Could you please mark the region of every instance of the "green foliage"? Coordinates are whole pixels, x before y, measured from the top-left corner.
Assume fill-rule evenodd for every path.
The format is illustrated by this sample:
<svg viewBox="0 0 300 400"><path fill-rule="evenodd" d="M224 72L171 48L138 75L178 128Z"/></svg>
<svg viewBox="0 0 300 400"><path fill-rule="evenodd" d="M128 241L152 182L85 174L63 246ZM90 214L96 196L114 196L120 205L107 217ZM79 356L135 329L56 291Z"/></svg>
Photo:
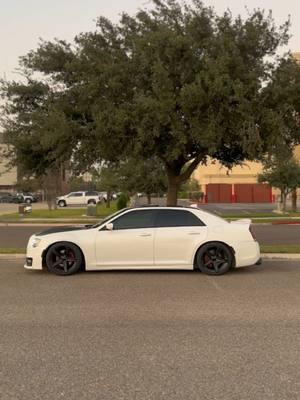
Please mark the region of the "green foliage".
<svg viewBox="0 0 300 400"><path fill-rule="evenodd" d="M282 193L286 195L290 193L294 189L300 187L300 166L298 162L293 158L284 160L280 158L281 159L273 159L273 163L271 165L267 165L264 170L263 173L258 176L258 181L263 183L267 183L272 186L280 189Z"/></svg>
<svg viewBox="0 0 300 400"><path fill-rule="evenodd" d="M162 193L166 191L167 187L167 181L163 164L155 157L147 159L137 158L130 158L120 164L119 168L120 186L123 191L130 193L143 193L150 195L153 193Z"/></svg>
<svg viewBox="0 0 300 400"><path fill-rule="evenodd" d="M127 204L129 200L128 195L124 193L121 193L117 201L117 210L120 210L127 207Z"/></svg>
<svg viewBox="0 0 300 400"><path fill-rule="evenodd" d="M218 16L213 9L196 0L186 5L174 0L155 0L152 7L140 10L132 17L124 13L117 25L102 16L97 21L97 31L82 33L76 36L74 45L61 40L41 43L38 48L22 58L21 67L28 77L26 83L3 83L2 92L7 102L5 109L5 135L7 142L13 144L15 160L25 166L28 171L42 174L63 161L71 162L77 171L84 171L96 162L123 162L128 159L138 161L155 157L163 163L169 186L168 205L175 204L180 185L188 179L196 167L211 157L228 166L257 158L271 147L290 145L299 139L294 130L295 111L299 110L299 104L289 71L298 76L298 66L282 60L277 69L275 55L279 47L287 43L289 22L277 28L271 16L257 9L244 20L239 17L235 18L228 12ZM272 99L273 92L277 100L275 108ZM287 106L281 113L280 106L286 102ZM286 88L280 96L280 87ZM288 117L293 119L292 129ZM40 80L32 78L41 75Z"/></svg>
<svg viewBox="0 0 300 400"><path fill-rule="evenodd" d="M74 176L70 178L69 183L70 187L70 191L82 191L96 190L96 186L94 182L91 181L87 182L82 178L84 177L78 177Z"/></svg>

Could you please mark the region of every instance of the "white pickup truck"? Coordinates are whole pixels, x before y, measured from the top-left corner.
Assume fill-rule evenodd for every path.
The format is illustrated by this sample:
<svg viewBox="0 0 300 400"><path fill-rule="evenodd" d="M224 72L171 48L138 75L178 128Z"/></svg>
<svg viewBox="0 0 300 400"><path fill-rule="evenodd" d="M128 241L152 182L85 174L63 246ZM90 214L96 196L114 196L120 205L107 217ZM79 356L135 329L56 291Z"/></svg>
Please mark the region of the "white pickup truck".
<svg viewBox="0 0 300 400"><path fill-rule="evenodd" d="M64 196L61 196L56 199L57 205L60 207L65 207L71 205L81 205L96 204L102 200L102 198L100 194L96 191L78 191L76 192L72 192Z"/></svg>

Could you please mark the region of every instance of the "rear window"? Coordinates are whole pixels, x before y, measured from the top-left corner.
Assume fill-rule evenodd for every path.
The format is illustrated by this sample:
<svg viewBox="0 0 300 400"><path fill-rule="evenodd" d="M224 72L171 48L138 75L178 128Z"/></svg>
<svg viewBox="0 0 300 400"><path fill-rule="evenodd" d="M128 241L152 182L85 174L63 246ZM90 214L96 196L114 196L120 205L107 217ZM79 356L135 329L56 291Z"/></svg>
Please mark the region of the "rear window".
<svg viewBox="0 0 300 400"><path fill-rule="evenodd" d="M184 210L159 210L156 220L156 227L164 227L197 226L204 226L205 224L191 212Z"/></svg>

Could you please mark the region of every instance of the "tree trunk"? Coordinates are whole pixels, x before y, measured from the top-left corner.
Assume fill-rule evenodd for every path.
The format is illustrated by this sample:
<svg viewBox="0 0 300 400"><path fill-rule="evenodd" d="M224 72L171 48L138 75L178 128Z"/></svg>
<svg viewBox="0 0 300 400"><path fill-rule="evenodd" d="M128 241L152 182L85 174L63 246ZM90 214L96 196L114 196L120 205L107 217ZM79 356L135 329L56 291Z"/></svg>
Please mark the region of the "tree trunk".
<svg viewBox="0 0 300 400"><path fill-rule="evenodd" d="M282 197L282 201L283 205L282 208L284 214L286 211L286 206L287 194L285 193L283 193Z"/></svg>
<svg viewBox="0 0 300 400"><path fill-rule="evenodd" d="M169 179L168 187L167 200L167 206L177 206L178 194L179 186L181 186L177 183Z"/></svg>
<svg viewBox="0 0 300 400"><path fill-rule="evenodd" d="M106 208L110 208L110 199L111 195L110 191L107 191L107 195Z"/></svg>
<svg viewBox="0 0 300 400"><path fill-rule="evenodd" d="M150 205L151 205L151 193L147 193L147 204Z"/></svg>
<svg viewBox="0 0 300 400"><path fill-rule="evenodd" d="M292 212L297 212L297 189L294 189L292 192Z"/></svg>

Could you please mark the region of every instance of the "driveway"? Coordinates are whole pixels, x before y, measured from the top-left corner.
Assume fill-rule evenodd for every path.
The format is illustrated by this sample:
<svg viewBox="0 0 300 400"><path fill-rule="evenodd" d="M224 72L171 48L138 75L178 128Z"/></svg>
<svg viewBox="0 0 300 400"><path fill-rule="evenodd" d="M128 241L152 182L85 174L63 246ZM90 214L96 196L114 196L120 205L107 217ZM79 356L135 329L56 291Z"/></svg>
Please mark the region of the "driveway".
<svg viewBox="0 0 300 400"><path fill-rule="evenodd" d="M245 268L220 277L209 277L196 272L101 272L85 273L65 278L54 276L44 272L25 271L19 262L0 262L0 380L1 400L51 400L55 399L144 400L270 400L298 400L300 391L300 311L300 268L297 262L266 262L260 267Z"/></svg>

